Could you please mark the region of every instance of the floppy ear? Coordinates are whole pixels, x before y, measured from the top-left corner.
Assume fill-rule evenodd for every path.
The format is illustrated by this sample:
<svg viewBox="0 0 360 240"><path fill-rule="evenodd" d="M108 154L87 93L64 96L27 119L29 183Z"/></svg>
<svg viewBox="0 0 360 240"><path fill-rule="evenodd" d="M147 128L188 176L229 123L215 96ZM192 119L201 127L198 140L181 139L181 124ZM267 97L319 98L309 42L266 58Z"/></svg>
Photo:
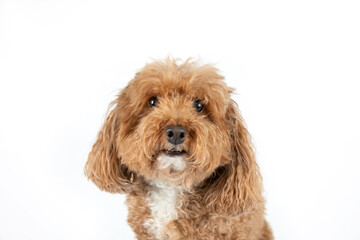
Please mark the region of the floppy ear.
<svg viewBox="0 0 360 240"><path fill-rule="evenodd" d="M130 192L134 186L134 182L136 181L136 175L127 168L122 162L121 158L118 154L118 151L116 141L120 128L120 118L119 113L121 106L121 94L119 98L110 104L107 117L101 129L98 134L97 139L89 155L84 171L86 176L91 180L102 190L114 193Z"/></svg>
<svg viewBox="0 0 360 240"><path fill-rule="evenodd" d="M232 215L244 213L251 210L253 205L260 201L262 198L262 178L259 171L251 141L250 135L245 127L244 122L238 111L237 105L232 99L227 110L226 117L228 122L229 132L232 143L232 160L227 164L219 167L211 178L207 180L207 184L205 198L208 207L219 214Z"/></svg>

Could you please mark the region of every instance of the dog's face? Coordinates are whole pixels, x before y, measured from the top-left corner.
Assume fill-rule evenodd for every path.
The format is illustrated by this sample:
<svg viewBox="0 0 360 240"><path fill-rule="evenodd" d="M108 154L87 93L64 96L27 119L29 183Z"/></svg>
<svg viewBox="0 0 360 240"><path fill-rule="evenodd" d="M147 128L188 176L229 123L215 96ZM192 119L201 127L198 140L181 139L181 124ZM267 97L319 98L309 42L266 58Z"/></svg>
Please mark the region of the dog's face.
<svg viewBox="0 0 360 240"><path fill-rule="evenodd" d="M213 67L207 66L198 67L193 65L185 65L179 66L172 64L157 63L148 65L140 72L136 76L122 92L118 100L118 111L120 122L116 144L118 152L118 156L129 169L143 176L148 180L155 180L177 184L182 184L190 187L207 177L215 168L228 162L231 158L231 135L226 114L230 101L230 92L223 80Z"/></svg>
<svg viewBox="0 0 360 240"><path fill-rule="evenodd" d="M231 89L226 86L221 75L217 74L217 69L209 65L200 66L196 63L188 61L181 65L177 65L176 61L168 59L164 62L156 62L146 65L120 93L118 97L112 104L112 108L97 139L90 154L85 170L86 174L102 189L112 192L127 192L133 190L141 182L159 181L174 185L182 186L188 189L202 186L208 194L213 196L207 198L210 202L217 201L228 202L227 195L239 195L238 204L248 201L258 189L258 173L251 146L250 138L234 103L230 97Z"/></svg>

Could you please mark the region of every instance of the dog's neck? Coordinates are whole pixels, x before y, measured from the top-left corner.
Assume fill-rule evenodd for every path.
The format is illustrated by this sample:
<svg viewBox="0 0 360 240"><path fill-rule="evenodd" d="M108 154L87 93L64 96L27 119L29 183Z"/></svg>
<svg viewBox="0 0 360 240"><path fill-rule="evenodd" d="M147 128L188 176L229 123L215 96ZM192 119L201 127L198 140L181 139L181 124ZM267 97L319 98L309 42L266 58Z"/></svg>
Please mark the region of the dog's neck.
<svg viewBox="0 0 360 240"><path fill-rule="evenodd" d="M156 237L156 239L163 239L166 230L165 228L168 223L177 218L178 202L178 197L180 193L185 190L182 187L168 184L163 182L151 181L149 188L148 196L146 200L151 211L152 218L146 221L144 225L148 230L148 232Z"/></svg>

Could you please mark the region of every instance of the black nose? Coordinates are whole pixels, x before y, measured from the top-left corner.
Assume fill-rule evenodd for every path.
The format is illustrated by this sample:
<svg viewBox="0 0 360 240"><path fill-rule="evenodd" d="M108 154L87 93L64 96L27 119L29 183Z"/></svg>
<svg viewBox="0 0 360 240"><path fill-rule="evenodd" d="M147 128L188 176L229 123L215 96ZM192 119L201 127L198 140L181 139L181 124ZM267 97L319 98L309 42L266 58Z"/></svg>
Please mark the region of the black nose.
<svg viewBox="0 0 360 240"><path fill-rule="evenodd" d="M187 134L187 130L182 126L176 126L170 125L165 128L165 133L166 137L168 140L168 142L173 144L176 145L183 143L185 139Z"/></svg>

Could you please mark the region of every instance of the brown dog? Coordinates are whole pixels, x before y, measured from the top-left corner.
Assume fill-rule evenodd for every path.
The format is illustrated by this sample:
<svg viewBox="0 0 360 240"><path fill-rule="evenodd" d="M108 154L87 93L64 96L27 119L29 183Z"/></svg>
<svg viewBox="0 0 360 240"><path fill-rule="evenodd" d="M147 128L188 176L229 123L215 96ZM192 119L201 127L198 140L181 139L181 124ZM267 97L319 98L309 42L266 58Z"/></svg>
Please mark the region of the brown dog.
<svg viewBox="0 0 360 240"><path fill-rule="evenodd" d="M86 174L100 189L113 193L127 193L127 204L129 208L128 221L138 239L231 239L264 240L273 239L271 230L264 217L264 200L262 194L262 179L255 158L249 134L235 102L229 97L233 90L227 86L215 68L210 65L200 65L189 60L179 66L174 59L167 58L164 62L157 61L147 65L131 80L126 88L121 91L118 97L110 106L109 113L89 156L85 169Z"/></svg>

